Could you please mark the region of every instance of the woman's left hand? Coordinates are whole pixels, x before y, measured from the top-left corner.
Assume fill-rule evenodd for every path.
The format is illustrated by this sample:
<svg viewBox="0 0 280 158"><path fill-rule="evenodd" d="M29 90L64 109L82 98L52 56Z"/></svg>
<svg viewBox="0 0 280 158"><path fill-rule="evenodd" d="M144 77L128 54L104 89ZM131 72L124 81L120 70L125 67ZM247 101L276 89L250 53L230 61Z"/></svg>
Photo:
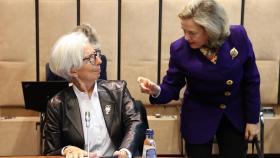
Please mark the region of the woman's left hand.
<svg viewBox="0 0 280 158"><path fill-rule="evenodd" d="M128 156L127 152L126 152L123 150L118 150L120 151L115 151L113 154L113 156L117 156L119 158L128 158Z"/></svg>
<svg viewBox="0 0 280 158"><path fill-rule="evenodd" d="M250 141L253 140L254 136L255 138L259 132L258 124L252 124L248 123L246 124L245 135L245 139Z"/></svg>

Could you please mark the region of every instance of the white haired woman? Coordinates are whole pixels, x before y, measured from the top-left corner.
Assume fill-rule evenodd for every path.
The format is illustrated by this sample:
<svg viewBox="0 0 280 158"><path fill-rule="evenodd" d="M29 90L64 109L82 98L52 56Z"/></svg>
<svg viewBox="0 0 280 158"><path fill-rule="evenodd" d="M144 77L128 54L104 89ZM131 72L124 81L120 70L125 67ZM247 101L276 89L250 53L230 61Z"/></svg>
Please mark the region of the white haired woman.
<svg viewBox="0 0 280 158"><path fill-rule="evenodd" d="M46 117L44 150L44 154L49 155L63 155L69 158L82 158L88 155L86 151L90 151L92 157L109 156L116 156L120 158L130 158L136 154L139 146L145 138L145 128L144 124L141 120L140 112L135 107L134 101L129 92L124 81L116 81L98 80L100 73L100 65L102 62L100 56L100 51L91 44L86 36L81 32L75 32L63 36L58 40L53 48L49 64L52 71L57 75L73 83L73 86L63 90L54 96L50 101L47 108Z"/></svg>

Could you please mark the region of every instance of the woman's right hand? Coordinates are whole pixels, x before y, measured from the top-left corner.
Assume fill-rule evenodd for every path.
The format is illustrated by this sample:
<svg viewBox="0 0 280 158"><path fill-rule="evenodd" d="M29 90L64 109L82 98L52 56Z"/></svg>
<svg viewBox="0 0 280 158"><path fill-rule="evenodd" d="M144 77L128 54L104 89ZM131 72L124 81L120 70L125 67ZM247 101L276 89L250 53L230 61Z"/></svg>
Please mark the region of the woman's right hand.
<svg viewBox="0 0 280 158"><path fill-rule="evenodd" d="M137 81L138 81L140 88L140 89L142 93L146 93L151 95L154 96L158 96L160 92L160 87L156 84L150 80L144 77L138 77Z"/></svg>
<svg viewBox="0 0 280 158"><path fill-rule="evenodd" d="M63 155L67 157L65 158L83 158L88 156L88 155L87 151L86 151L74 146L68 146L64 149L63 153L65 154ZM90 158L97 157L97 154L95 153L90 153Z"/></svg>

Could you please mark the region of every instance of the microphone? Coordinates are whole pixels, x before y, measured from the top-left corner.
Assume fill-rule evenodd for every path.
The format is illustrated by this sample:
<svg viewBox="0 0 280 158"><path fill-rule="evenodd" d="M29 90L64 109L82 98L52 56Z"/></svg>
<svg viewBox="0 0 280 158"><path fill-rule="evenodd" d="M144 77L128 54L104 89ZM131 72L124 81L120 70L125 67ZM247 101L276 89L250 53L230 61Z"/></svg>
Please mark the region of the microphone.
<svg viewBox="0 0 280 158"><path fill-rule="evenodd" d="M87 131L87 141L86 139L87 145L87 157L89 158L89 129L91 117L90 116L90 112L85 112L85 120Z"/></svg>

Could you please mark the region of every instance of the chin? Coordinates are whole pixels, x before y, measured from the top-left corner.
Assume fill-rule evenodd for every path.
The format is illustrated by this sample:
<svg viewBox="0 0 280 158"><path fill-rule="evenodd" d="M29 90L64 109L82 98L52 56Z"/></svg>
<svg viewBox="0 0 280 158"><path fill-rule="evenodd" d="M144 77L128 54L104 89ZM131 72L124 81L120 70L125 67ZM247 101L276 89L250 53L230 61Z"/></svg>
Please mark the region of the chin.
<svg viewBox="0 0 280 158"><path fill-rule="evenodd" d="M197 49L201 47L195 46L189 46L193 49Z"/></svg>
<svg viewBox="0 0 280 158"><path fill-rule="evenodd" d="M98 74L97 77L97 79L100 79L100 74Z"/></svg>
<svg viewBox="0 0 280 158"><path fill-rule="evenodd" d="M202 47L203 46L195 45L191 45L189 46L193 49L198 49Z"/></svg>

